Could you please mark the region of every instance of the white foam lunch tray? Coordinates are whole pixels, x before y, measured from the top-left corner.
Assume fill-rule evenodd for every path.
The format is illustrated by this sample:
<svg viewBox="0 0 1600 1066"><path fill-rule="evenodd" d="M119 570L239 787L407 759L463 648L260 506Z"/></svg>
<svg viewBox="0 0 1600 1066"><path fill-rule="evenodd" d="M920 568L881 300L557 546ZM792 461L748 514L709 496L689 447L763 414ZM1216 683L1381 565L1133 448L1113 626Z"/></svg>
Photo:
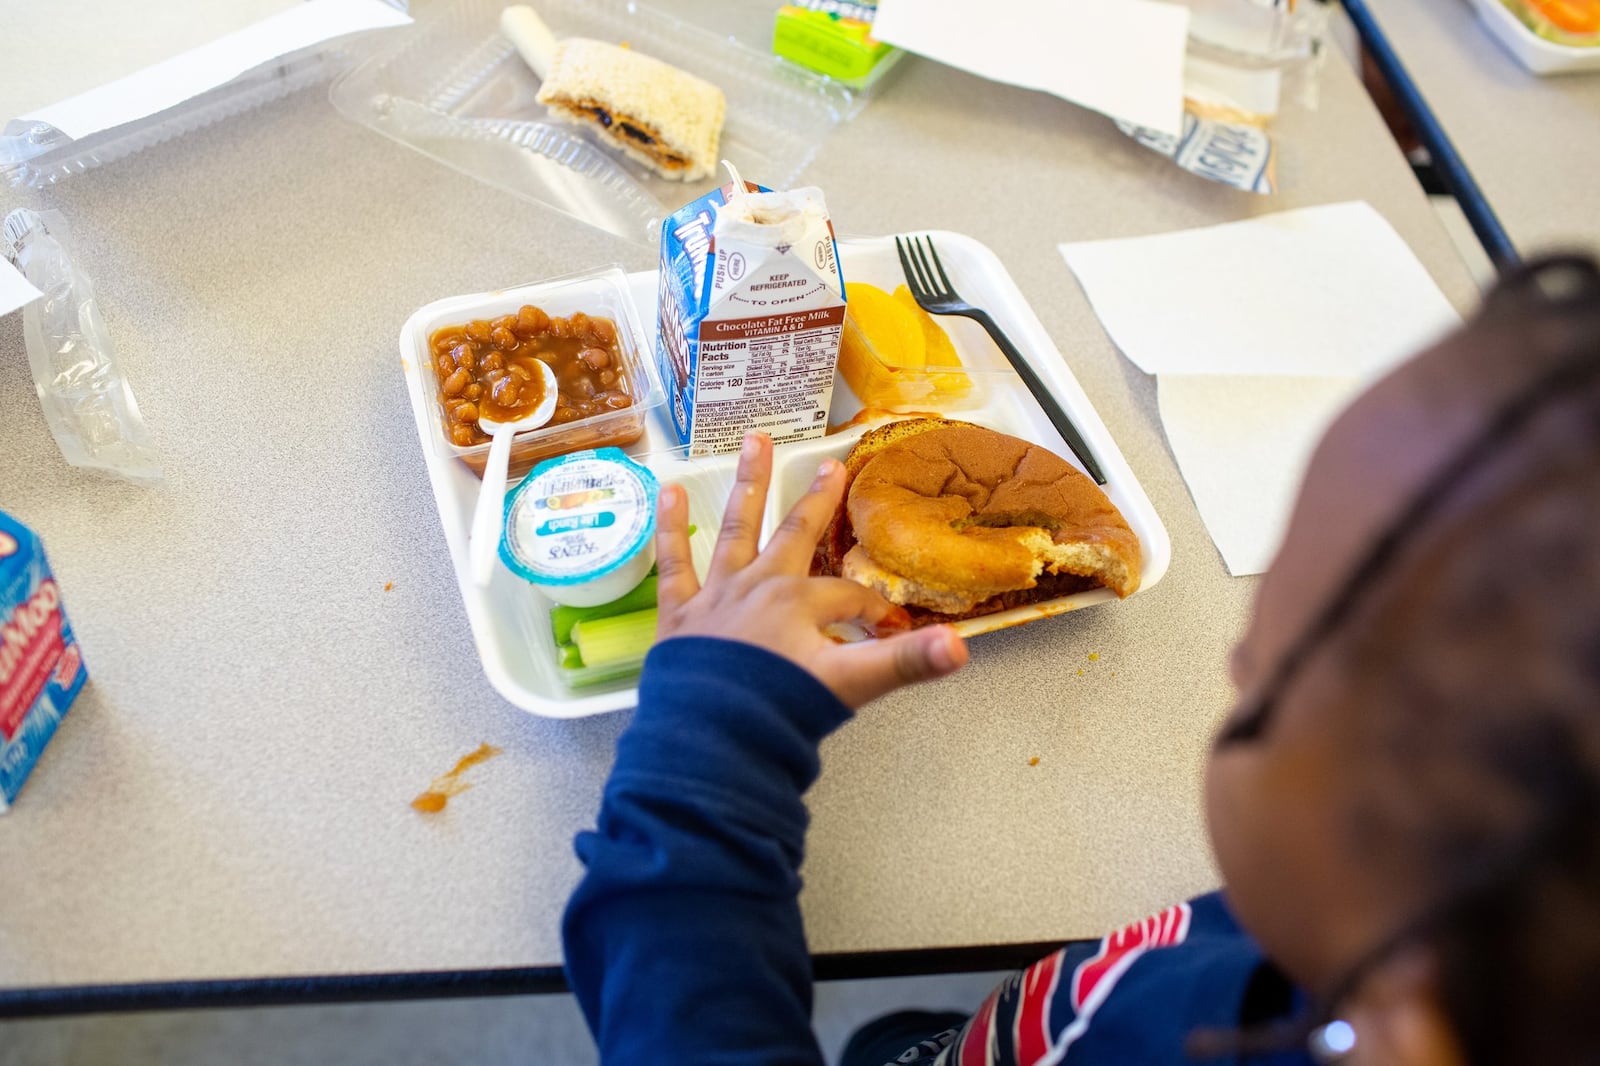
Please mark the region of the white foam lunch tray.
<svg viewBox="0 0 1600 1066"><path fill-rule="evenodd" d="M638 689L631 679L583 689L569 689L560 678L549 621L549 601L499 563L488 589L478 589L469 576L467 537L480 480L462 462L437 453L427 440L437 413L431 368L408 357L431 314L432 304L413 315L401 332L400 349L423 455L474 641L492 686L516 707L548 717L579 717L635 706ZM1168 533L1116 444L1054 344L995 254L972 238L946 231L932 235L955 288L969 301L988 310L1047 383L1096 456L1107 478L1106 490L1142 543L1143 567L1140 593L1158 584L1169 566L1172 551ZM963 318L940 318L963 361L983 376L987 387L973 390L979 401L969 408L950 406L942 413L1033 441L1073 461L1070 451L980 326ZM663 406L651 411L644 436L627 450L665 481L683 484L689 496L695 565L705 573L737 458L731 455L689 460L677 445ZM841 459L868 426L857 426L817 440L778 445L764 528L771 530L812 481L817 465L826 455ZM840 241L840 257L845 277L891 290L905 282L891 237ZM956 623L959 632L971 636L1117 600L1110 590L1100 589ZM655 322L657 277L654 271L627 275L641 322ZM860 403L841 382L835 390L831 422L845 422L860 410ZM504 305L516 290L480 294L476 302ZM451 297L470 319L474 297Z"/></svg>

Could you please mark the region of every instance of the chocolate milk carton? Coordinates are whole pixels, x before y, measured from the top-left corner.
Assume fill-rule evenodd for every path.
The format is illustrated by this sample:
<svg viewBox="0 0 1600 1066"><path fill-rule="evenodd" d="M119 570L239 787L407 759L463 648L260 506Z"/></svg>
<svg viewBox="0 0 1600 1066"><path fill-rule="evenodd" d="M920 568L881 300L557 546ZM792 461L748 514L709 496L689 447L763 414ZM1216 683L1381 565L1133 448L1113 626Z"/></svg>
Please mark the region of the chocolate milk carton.
<svg viewBox="0 0 1600 1066"><path fill-rule="evenodd" d="M0 511L0 814L9 808L33 766L88 676L78 647L61 604L60 594L37 537L25 526Z"/></svg>
<svg viewBox="0 0 1600 1066"><path fill-rule="evenodd" d="M657 358L678 437L693 457L736 451L746 430L763 430L776 442L801 440L825 434L845 310L844 286L831 224L821 192L813 187L778 193L737 180L685 206L665 220L661 242Z"/></svg>

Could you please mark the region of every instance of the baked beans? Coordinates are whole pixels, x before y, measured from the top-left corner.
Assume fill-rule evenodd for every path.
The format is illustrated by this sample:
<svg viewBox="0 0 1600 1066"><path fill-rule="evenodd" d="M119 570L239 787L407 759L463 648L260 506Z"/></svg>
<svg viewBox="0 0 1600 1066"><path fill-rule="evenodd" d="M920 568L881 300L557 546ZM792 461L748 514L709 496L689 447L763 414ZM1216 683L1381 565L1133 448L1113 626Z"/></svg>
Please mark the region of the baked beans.
<svg viewBox="0 0 1600 1066"><path fill-rule="evenodd" d="M566 317L552 317L537 307L526 304L515 313L440 328L430 335L429 343L448 440L463 448L490 441L477 422L482 415L503 423L527 416L543 402L542 375L535 359L549 365L557 383L557 403L550 425L561 425L631 407L634 401L618 344L616 326L611 320L578 312Z"/></svg>

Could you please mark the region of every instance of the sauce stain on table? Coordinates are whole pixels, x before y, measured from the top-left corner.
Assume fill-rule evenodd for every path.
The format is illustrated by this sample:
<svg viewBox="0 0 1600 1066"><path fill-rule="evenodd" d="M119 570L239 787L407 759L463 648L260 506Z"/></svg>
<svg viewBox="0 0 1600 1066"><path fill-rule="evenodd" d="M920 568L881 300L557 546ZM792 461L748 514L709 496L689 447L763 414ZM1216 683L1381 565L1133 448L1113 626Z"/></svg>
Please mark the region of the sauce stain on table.
<svg viewBox="0 0 1600 1066"><path fill-rule="evenodd" d="M444 810L450 798L472 787L471 783L462 780L462 776L467 770L503 753L501 749L484 742L476 750L461 758L449 772L433 780L428 789L416 797L411 803L412 808L424 814L438 813Z"/></svg>

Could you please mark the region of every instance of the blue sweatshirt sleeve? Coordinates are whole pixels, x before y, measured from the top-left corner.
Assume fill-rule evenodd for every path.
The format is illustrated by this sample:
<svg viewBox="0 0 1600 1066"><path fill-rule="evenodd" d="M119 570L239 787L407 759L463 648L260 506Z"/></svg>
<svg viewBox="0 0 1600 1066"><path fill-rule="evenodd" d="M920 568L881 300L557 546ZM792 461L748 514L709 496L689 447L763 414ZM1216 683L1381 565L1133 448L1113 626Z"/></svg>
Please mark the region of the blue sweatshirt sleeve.
<svg viewBox="0 0 1600 1066"><path fill-rule="evenodd" d="M850 711L815 678L789 661L741 642L679 637L655 647L646 660L635 719L621 737L595 830L578 835L576 847L587 871L567 906L563 930L567 975L606 1063L821 1064L811 1027L812 975L797 898L808 815L800 797L819 774L818 742L850 717Z"/></svg>

